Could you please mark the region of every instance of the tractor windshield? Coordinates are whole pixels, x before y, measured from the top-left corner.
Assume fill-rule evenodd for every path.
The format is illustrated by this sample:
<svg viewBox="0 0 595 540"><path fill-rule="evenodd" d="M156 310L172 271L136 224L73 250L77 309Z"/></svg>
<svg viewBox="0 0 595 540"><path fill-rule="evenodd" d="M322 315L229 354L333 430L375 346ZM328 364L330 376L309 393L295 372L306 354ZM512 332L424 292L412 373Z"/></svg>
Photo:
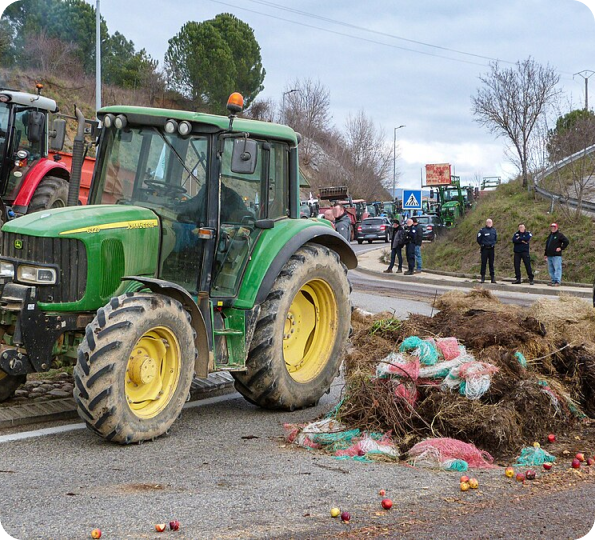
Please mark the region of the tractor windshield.
<svg viewBox="0 0 595 540"><path fill-rule="evenodd" d="M8 138L9 109L7 103L0 103L0 169L1 171L5 156L6 142Z"/></svg>

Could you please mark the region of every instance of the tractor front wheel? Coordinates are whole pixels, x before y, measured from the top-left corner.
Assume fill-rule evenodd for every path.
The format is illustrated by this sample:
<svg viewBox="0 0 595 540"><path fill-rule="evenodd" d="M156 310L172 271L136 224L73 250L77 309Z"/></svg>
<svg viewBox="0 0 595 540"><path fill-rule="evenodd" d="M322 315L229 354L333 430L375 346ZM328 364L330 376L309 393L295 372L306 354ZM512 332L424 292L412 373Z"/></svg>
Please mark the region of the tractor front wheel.
<svg viewBox="0 0 595 540"><path fill-rule="evenodd" d="M265 408L291 410L315 405L323 394L328 390L333 379L338 375L349 333L351 311L347 270L336 253L321 245L307 244L296 251L280 272L267 298L262 304L246 364L247 371L234 373L236 389L251 402Z"/></svg>
<svg viewBox="0 0 595 540"><path fill-rule="evenodd" d="M109 304L99 310L93 322L86 327L85 338L78 351L78 359L74 372L75 389L74 395L79 415L91 430L107 440L124 444L153 439L167 432L179 415L188 395L193 376L196 353L193 332L187 313L179 302L162 295L146 293L130 293L112 299Z"/></svg>
<svg viewBox="0 0 595 540"><path fill-rule="evenodd" d="M1 370L0 371L0 402L3 402L11 398L16 390L20 385L25 383L26 379L26 375L14 376L8 374Z"/></svg>

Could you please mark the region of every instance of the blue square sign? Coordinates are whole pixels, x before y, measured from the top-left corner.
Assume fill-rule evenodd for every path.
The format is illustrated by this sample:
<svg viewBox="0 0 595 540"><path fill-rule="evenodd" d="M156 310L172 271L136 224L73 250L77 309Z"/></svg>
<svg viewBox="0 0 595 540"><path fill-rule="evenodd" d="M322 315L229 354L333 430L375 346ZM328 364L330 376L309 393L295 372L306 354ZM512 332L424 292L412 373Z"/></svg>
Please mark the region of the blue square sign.
<svg viewBox="0 0 595 540"><path fill-rule="evenodd" d="M422 190L403 190L403 209L422 209Z"/></svg>

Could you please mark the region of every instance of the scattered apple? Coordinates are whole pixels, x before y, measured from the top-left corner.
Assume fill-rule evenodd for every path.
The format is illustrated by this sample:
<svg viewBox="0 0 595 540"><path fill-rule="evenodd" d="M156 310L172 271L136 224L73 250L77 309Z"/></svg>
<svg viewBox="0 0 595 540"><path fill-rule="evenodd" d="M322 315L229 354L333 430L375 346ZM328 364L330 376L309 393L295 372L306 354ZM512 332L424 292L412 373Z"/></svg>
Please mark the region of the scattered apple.
<svg viewBox="0 0 595 540"><path fill-rule="evenodd" d="M349 523L351 518L350 513L345 511L341 513L341 520L345 523Z"/></svg>
<svg viewBox="0 0 595 540"><path fill-rule="evenodd" d="M366 454L366 453L363 449L359 449L358 452L358 456L361 457L365 456Z"/></svg>
<svg viewBox="0 0 595 540"><path fill-rule="evenodd" d="M513 467L507 467L505 470L505 475L509 478L511 478L515 475Z"/></svg>
<svg viewBox="0 0 595 540"><path fill-rule="evenodd" d="M164 523L160 524L155 524L155 529L157 532L161 532L165 531L166 527L166 524Z"/></svg>
<svg viewBox="0 0 595 540"><path fill-rule="evenodd" d="M386 493L384 489L382 489L379 491L379 495L383 497L384 497Z"/></svg>
<svg viewBox="0 0 595 540"><path fill-rule="evenodd" d="M553 463L549 462L545 462L544 464L543 462L543 468L546 470L551 470L553 466Z"/></svg>
<svg viewBox="0 0 595 540"><path fill-rule="evenodd" d="M169 522L169 526L170 530L175 531L179 530L180 524L178 520L173 520Z"/></svg>
<svg viewBox="0 0 595 540"><path fill-rule="evenodd" d="M470 488L473 489L477 489L479 484L477 479L475 478L470 478L468 482Z"/></svg>
<svg viewBox="0 0 595 540"><path fill-rule="evenodd" d="M340 509L336 507L333 507L330 511L330 513L331 517L335 518L339 516L341 513Z"/></svg>
<svg viewBox="0 0 595 540"><path fill-rule="evenodd" d="M469 490L470 486L469 483L465 482L461 482L460 486L460 490L462 491L466 491Z"/></svg>
<svg viewBox="0 0 595 540"><path fill-rule="evenodd" d="M588 457L586 461L587 465L590 466L595 465L595 459L591 457Z"/></svg>
<svg viewBox="0 0 595 540"><path fill-rule="evenodd" d="M556 441L556 437L555 434L549 434L548 437L547 436L549 442L552 443Z"/></svg>
<svg viewBox="0 0 595 540"><path fill-rule="evenodd" d="M101 530L96 528L91 531L91 538L96 539L97 539L101 538L102 534Z"/></svg>
<svg viewBox="0 0 595 540"><path fill-rule="evenodd" d="M462 475L460 479L460 483L467 482L468 484L469 480L469 477L465 475Z"/></svg>
<svg viewBox="0 0 595 540"><path fill-rule="evenodd" d="M536 473L534 470L530 469L528 470L527 470L525 474L525 478L528 480L534 480L536 477Z"/></svg>
<svg viewBox="0 0 595 540"><path fill-rule="evenodd" d="M524 483L525 479L525 475L522 473L517 473L516 476L516 480Z"/></svg>
<svg viewBox="0 0 595 540"><path fill-rule="evenodd" d="M576 454L575 458L579 460L580 462L584 462L585 460L584 454L580 452Z"/></svg>
<svg viewBox="0 0 595 540"><path fill-rule="evenodd" d="M571 463L572 468L577 469L579 469L581 464L581 462L578 458L574 458Z"/></svg>
<svg viewBox="0 0 595 540"><path fill-rule="evenodd" d="M382 504L383 509L388 510L391 508L393 504L391 499L386 498L381 501L381 506Z"/></svg>
<svg viewBox="0 0 595 540"><path fill-rule="evenodd" d="M534 442L533 445L534 448L540 448L540 443L538 442Z"/></svg>

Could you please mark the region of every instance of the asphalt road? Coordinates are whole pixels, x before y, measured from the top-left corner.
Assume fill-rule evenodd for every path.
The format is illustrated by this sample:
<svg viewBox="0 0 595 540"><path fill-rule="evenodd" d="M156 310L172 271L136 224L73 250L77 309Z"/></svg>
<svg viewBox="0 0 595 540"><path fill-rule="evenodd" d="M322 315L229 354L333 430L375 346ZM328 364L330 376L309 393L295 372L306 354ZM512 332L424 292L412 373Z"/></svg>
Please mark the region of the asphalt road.
<svg viewBox="0 0 595 540"><path fill-rule="evenodd" d="M262 411L235 394L191 404L174 426L169 436L146 444L123 447L104 442L76 423L66 424L59 433L21 433L19 441L0 436L0 523L16 539L89 539L92 528L101 528L104 539L164 538L163 533L180 539L279 538L580 538L592 527L595 514L595 472L579 479L562 472L554 491L539 483L523 485L504 478L501 469L476 471L481 489L463 494L459 491L458 474L412 468L405 465L345 461L285 444L282 424L307 422L329 411L340 399L343 384L338 380L316 408L291 413ZM429 309L429 302L435 293L409 289L401 291L396 285L353 273L355 304L385 309L390 301L417 310ZM155 533L154 524L179 519L180 532ZM333 505L352 513L351 523L346 525L328 515ZM381 509L378 492L382 487L395 504L390 512Z"/></svg>

